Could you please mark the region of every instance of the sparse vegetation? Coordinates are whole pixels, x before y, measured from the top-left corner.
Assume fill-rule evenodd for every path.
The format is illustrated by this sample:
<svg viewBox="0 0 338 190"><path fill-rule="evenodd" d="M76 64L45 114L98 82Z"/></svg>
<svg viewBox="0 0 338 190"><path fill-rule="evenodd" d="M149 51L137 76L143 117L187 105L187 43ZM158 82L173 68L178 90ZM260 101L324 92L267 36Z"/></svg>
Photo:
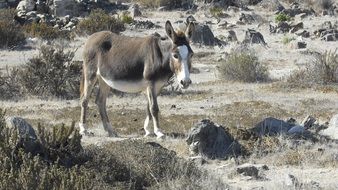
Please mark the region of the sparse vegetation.
<svg viewBox="0 0 338 190"><path fill-rule="evenodd" d="M23 66L19 69L20 80L22 85L27 93L34 95L41 96L54 96L64 98L73 98L78 96L80 76L81 64L73 61L75 51L71 51L65 52L64 47L42 46L40 50L39 56L31 59Z"/></svg>
<svg viewBox="0 0 338 190"><path fill-rule="evenodd" d="M226 60L221 62L219 66L219 71L221 75L224 79L229 80L245 82L250 82L267 81L268 79L268 74L267 67L258 61L258 59L253 53L248 50L246 50L239 52L235 51L231 52L227 57Z"/></svg>
<svg viewBox="0 0 338 190"><path fill-rule="evenodd" d="M55 45L55 47L51 46L41 46L39 56L29 59L27 63L20 67L14 67L10 69L7 68L6 73L0 74L0 88L2 92L0 99L15 99L23 96L24 95L31 95L43 97L47 97L50 96L68 99L78 97L81 72L81 62L73 61L75 50L66 52L62 47Z"/></svg>
<svg viewBox="0 0 338 190"><path fill-rule="evenodd" d="M308 64L306 68L297 70L293 72L287 80L287 83L292 87L315 87L312 85L325 85L334 83L338 83L338 51L336 50L332 52L331 51L327 51L323 53L316 54L312 62Z"/></svg>
<svg viewBox="0 0 338 190"><path fill-rule="evenodd" d="M136 2L137 2L141 5L148 8L156 8L161 6L172 7L180 7L178 6L186 3L190 1L188 0L136 0Z"/></svg>
<svg viewBox="0 0 338 190"><path fill-rule="evenodd" d="M14 19L16 12L14 9L0 9L0 48L12 48L22 44L25 42L25 36L24 32L22 28Z"/></svg>
<svg viewBox="0 0 338 190"><path fill-rule="evenodd" d="M99 9L96 9L91 11L90 15L85 19L79 22L77 26L77 33L81 35L85 34L90 35L96 32L100 31L107 30L111 31L115 33L118 33L125 30L124 24L123 23L120 19L113 17L109 15L103 10Z"/></svg>
<svg viewBox="0 0 338 190"><path fill-rule="evenodd" d="M72 31L64 30L60 30L57 28L55 28L46 24L47 23L32 23L24 26L25 31L27 35L28 36L32 37L36 37L40 38L44 40L48 40L63 39L70 40L74 37L71 32Z"/></svg>
<svg viewBox="0 0 338 190"><path fill-rule="evenodd" d="M291 19L291 17L290 16L283 13L280 13L276 15L275 20L277 23L281 22L290 21Z"/></svg>
<svg viewBox="0 0 338 190"><path fill-rule="evenodd" d="M284 45L288 44L292 41L296 39L294 37L290 37L285 35L282 40L282 42Z"/></svg>
<svg viewBox="0 0 338 190"><path fill-rule="evenodd" d="M223 14L223 8L219 7L213 7L209 9L210 12L213 17L218 18L222 16Z"/></svg>
<svg viewBox="0 0 338 190"><path fill-rule="evenodd" d="M121 20L123 23L130 24L133 22L133 19L127 11L125 12L123 12L121 16Z"/></svg>
<svg viewBox="0 0 338 190"><path fill-rule="evenodd" d="M92 146L84 147L81 146L81 137L78 132L74 128L74 124L68 128L64 126L53 128L52 132L40 126L37 134L38 138L37 141L41 146L39 154L33 155L24 151L24 147L18 147L17 151L13 151L19 141L17 134L5 126L4 117L4 113L0 108L0 167L1 171L0 184L0 189L90 189L94 188L101 189L199 189L205 189L211 186L217 188L225 188L226 185L198 169L192 162L188 162L177 157L175 152L167 150L157 143L138 140L128 140L119 142L115 142L103 147Z"/></svg>

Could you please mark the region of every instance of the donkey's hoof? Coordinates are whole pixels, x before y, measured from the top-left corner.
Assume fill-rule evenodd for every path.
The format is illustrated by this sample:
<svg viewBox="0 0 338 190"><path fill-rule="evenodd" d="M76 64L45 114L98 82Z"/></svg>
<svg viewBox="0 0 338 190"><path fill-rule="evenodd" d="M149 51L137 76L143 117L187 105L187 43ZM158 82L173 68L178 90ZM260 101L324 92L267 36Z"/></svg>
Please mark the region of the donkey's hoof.
<svg viewBox="0 0 338 190"><path fill-rule="evenodd" d="M82 131L80 131L80 134L83 136L93 137L94 135L94 133L90 131L86 130Z"/></svg>
<svg viewBox="0 0 338 190"><path fill-rule="evenodd" d="M115 132L108 132L108 137L118 137L118 134Z"/></svg>
<svg viewBox="0 0 338 190"><path fill-rule="evenodd" d="M155 133L158 139L164 139L165 136L162 132L159 131L155 132Z"/></svg>

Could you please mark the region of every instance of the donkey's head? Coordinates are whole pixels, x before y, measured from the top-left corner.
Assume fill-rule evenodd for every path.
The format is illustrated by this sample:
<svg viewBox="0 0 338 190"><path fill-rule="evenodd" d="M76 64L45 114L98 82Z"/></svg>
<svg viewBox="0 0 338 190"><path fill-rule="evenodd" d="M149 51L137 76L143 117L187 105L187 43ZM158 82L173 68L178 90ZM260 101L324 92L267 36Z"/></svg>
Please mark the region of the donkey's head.
<svg viewBox="0 0 338 190"><path fill-rule="evenodd" d="M191 62L191 58L193 54L193 52L190 46L189 42L195 28L193 23L189 23L187 27L185 32L181 31L175 32L170 22L171 21L167 21L165 27L166 32L168 36L172 41L172 48L170 54L170 65L171 69L175 74L179 83L179 85L183 88L187 88L191 83L190 74Z"/></svg>

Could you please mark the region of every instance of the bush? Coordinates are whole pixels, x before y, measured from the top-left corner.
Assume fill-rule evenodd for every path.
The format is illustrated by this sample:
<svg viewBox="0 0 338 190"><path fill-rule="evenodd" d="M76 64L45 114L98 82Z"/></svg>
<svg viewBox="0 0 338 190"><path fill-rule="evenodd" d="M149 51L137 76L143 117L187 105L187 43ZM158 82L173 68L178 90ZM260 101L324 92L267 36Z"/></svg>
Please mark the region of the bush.
<svg viewBox="0 0 338 190"><path fill-rule="evenodd" d="M24 32L22 28L14 19L14 17L16 13L14 9L0 9L0 48L12 48L22 44L25 42L25 36Z"/></svg>
<svg viewBox="0 0 338 190"><path fill-rule="evenodd" d="M22 147L18 147L17 151L13 151L18 141L18 136L10 131L5 125L4 118L4 113L0 108L0 189L109 189L205 189L208 187L214 187L218 189L226 188L226 185L209 176L197 168L192 162L188 162L177 157L175 153L164 148L158 144L153 142L147 142L140 140L127 140L119 142L114 142L101 147L92 145L85 147L81 147L81 138L73 123L70 128L63 126L54 128L50 131L40 126L38 129L37 138L42 150L40 154L34 155L25 152Z"/></svg>
<svg viewBox="0 0 338 190"><path fill-rule="evenodd" d="M304 69L300 69L293 72L287 80L287 83L291 85L291 87L310 87L314 85L325 85L334 83L338 83L338 54L337 49L333 52L327 51L321 54L316 54L313 61Z"/></svg>
<svg viewBox="0 0 338 190"><path fill-rule="evenodd" d="M281 22L290 21L291 19L291 17L290 16L283 13L280 13L276 15L275 20L277 23Z"/></svg>
<svg viewBox="0 0 338 190"><path fill-rule="evenodd" d="M231 52L228 56L225 61L222 62L219 66L219 71L222 77L227 80L246 82L268 81L268 74L267 67L263 65L259 62L257 57L251 52L247 50L246 50L238 52L236 51Z"/></svg>
<svg viewBox="0 0 338 190"><path fill-rule="evenodd" d="M222 16L223 14L223 9L220 7L213 7L209 9L210 12L213 17L218 18Z"/></svg>
<svg viewBox="0 0 338 190"><path fill-rule="evenodd" d="M0 88L1 94L0 99L6 100L11 99L19 98L23 96L22 91L22 87L20 84L19 73L18 75L19 70L17 68L13 68L9 69L10 68L6 67L6 71L5 73L1 73L0 71Z"/></svg>
<svg viewBox="0 0 338 190"><path fill-rule="evenodd" d="M284 36L282 40L282 42L284 45L288 44L292 41L296 39L293 37Z"/></svg>
<svg viewBox="0 0 338 190"><path fill-rule="evenodd" d="M315 4L317 7L318 8L322 10L328 10L332 8L334 4L335 3L331 0L317 0Z"/></svg>
<svg viewBox="0 0 338 190"><path fill-rule="evenodd" d="M46 24L47 23L32 23L24 26L25 31L28 36L32 37L36 37L40 38L44 40L48 40L63 39L69 40L73 39L72 33L70 31L64 30L60 30L57 28L55 28Z"/></svg>
<svg viewBox="0 0 338 190"><path fill-rule="evenodd" d="M78 23L76 32L81 35L90 35L96 32L107 30L114 32L114 33L118 33L125 30L125 29L124 25L122 21L113 17L112 17L100 9L96 9L91 11L90 15L85 19Z"/></svg>
<svg viewBox="0 0 338 190"><path fill-rule="evenodd" d="M33 95L42 96L53 96L63 98L73 98L78 97L79 93L79 88L81 68L81 63L72 61L75 51L64 52L64 48L60 47L46 46L42 46L40 50L40 55L31 59L23 66L19 69L20 81L26 93Z"/></svg>
<svg viewBox="0 0 338 190"><path fill-rule="evenodd" d="M133 23L134 20L133 19L129 14L127 11L125 12L123 12L121 16L121 21L124 23L129 24Z"/></svg>

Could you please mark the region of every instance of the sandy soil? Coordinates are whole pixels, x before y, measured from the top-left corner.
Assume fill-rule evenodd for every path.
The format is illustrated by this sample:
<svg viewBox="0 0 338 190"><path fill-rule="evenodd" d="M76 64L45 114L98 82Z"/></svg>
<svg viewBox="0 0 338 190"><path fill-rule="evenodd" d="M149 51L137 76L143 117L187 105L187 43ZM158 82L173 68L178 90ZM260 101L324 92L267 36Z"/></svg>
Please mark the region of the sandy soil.
<svg viewBox="0 0 338 190"><path fill-rule="evenodd" d="M193 82L190 88L177 94L165 94L158 99L161 113L161 121L166 132L175 132L186 133L195 121L205 118L211 118L216 122L226 126L241 127L249 128L266 117L272 116L282 119L293 117L299 121L309 114L318 118L320 123L328 121L334 114L338 113L338 95L336 91L325 92L308 89L291 90L278 88L279 82L263 83L247 83L225 82L219 79L217 68L218 61L237 44L232 44L223 48L200 47L196 45L191 46L196 54L208 52L207 56L194 58L193 65L199 72L190 76ZM311 189L338 189L338 167L321 167L316 165L302 164L298 166L286 165L278 166L269 161L269 170L264 171L264 179L252 179L244 176L232 174L237 164L233 159L226 161L211 161L202 167L217 175L221 176L224 181L236 189L294 189L295 187L288 186L288 174L294 175L301 183L314 184ZM306 65L312 58L303 52L309 50L317 51L334 50L337 46L337 42L325 42L318 39L303 39L308 45L307 50L295 50L282 43L284 34L269 34L268 22L275 22L273 13L258 9L247 13L254 12L263 16L266 21L261 24L256 23L252 25L238 25L233 28L239 40L243 41L246 28L252 28L262 33L269 46L267 49L258 45L253 46L261 62L267 64L271 78L282 81L296 69ZM142 128L145 115L146 100L144 94L138 95L111 95L108 101L108 111L114 127L118 128L122 138L107 138L101 126L93 96L90 103L89 118L92 129L97 137L83 138L84 145L93 144L101 146L110 141L122 140L126 138L142 138L143 134ZM63 123L70 123L78 120L80 109L78 100L59 100L55 99L45 100L34 98L27 98L16 102L8 101L0 101L0 107L7 109L7 114L20 116L26 118L34 124L41 123L52 125ZM38 54L39 43L35 42L32 46L36 48L20 51L0 50L0 69L24 64L28 59ZM149 20L163 27L166 20L177 21L184 21L188 15L184 12L163 12L145 11L143 18L137 18L141 20ZM167 148L177 151L179 155L185 158L189 157L184 139L169 139L163 140L149 139L153 141L157 141ZM325 21L335 22L337 18L328 16L316 17L311 16L302 20L306 30L312 32L316 29ZM216 37L223 34L228 30L218 28L215 20L201 11L193 15L198 22L212 22L210 26ZM156 31L164 35L164 28L154 30L127 30L122 35L135 36L143 36ZM81 60L82 47L86 38L79 38L70 44L69 49L79 48L76 53L75 60ZM240 13L230 13L231 17L225 20L230 23L235 23ZM264 164L264 160L255 162ZM336 154L338 149L332 149ZM285 34L290 37L294 34ZM183 119L186 123L180 123Z"/></svg>

